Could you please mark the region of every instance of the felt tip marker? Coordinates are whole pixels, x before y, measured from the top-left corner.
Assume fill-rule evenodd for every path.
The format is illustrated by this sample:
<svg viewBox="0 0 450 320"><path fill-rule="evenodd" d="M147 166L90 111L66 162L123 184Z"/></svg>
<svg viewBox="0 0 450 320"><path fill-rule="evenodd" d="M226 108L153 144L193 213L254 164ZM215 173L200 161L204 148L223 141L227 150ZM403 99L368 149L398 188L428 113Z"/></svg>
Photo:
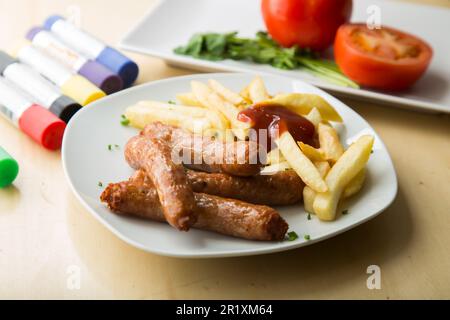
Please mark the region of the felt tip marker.
<svg viewBox="0 0 450 320"><path fill-rule="evenodd" d="M48 17L44 24L44 28L54 33L65 43L88 58L94 60L95 60L104 65L117 74L122 78L125 87L129 87L137 78L139 71L137 64L118 51L110 47L83 31L64 19L63 17L56 15Z"/></svg>
<svg viewBox="0 0 450 320"><path fill-rule="evenodd" d="M62 95L57 87L42 76L37 72L27 65L20 63L16 60L4 52L0 50L0 74L25 92L32 96L34 101L46 108L62 120L67 123L70 119L82 106L72 99L66 96Z"/></svg>
<svg viewBox="0 0 450 320"><path fill-rule="evenodd" d="M77 52L66 45L50 32L40 27L34 27L27 33L26 38L31 41L34 46L44 51L57 60L68 67L74 72L83 76L93 83L107 94L115 93L123 88L123 82L120 76L114 73L102 64L84 57Z"/></svg>
<svg viewBox="0 0 450 320"><path fill-rule="evenodd" d="M19 167L17 161L0 146L0 188L2 188L10 185L14 181L17 176L19 171Z"/></svg>
<svg viewBox="0 0 450 320"><path fill-rule="evenodd" d="M60 119L45 108L39 105L32 103L22 91L16 87L3 77L0 77L0 113L5 117L11 121L17 126L26 134L44 147L51 150L60 149L66 124Z"/></svg>
<svg viewBox="0 0 450 320"><path fill-rule="evenodd" d="M75 74L69 69L49 56L33 46L31 44L28 40L25 40L11 52L11 55L17 58L22 62L30 66L61 89L62 93L73 99L84 106L96 100L105 96L106 94L92 83L82 76Z"/></svg>

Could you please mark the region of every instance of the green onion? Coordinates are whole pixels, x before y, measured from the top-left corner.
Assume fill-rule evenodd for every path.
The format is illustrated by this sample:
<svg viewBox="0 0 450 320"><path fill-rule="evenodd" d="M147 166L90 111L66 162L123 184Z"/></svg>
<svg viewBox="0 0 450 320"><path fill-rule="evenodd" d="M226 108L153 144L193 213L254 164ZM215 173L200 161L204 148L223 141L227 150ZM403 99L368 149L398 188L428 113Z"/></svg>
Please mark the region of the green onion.
<svg viewBox="0 0 450 320"><path fill-rule="evenodd" d="M289 241L293 241L299 238L298 237L298 236L296 232L292 231L288 233L287 236L288 236L287 240Z"/></svg>
<svg viewBox="0 0 450 320"><path fill-rule="evenodd" d="M129 118L128 120L125 115L121 115L121 121L120 123L124 126L128 126L130 122Z"/></svg>
<svg viewBox="0 0 450 320"><path fill-rule="evenodd" d="M311 235L307 234L305 236L304 234L304 239L308 241L312 238L309 236Z"/></svg>

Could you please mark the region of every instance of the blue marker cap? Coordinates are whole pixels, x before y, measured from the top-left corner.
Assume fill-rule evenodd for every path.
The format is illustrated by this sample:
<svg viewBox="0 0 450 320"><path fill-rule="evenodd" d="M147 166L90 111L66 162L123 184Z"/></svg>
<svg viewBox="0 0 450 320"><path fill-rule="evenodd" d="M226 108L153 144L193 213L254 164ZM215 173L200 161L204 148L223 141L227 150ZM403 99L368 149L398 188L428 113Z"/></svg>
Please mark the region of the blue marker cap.
<svg viewBox="0 0 450 320"><path fill-rule="evenodd" d="M137 79L139 71L137 64L122 54L118 51L110 47L106 47L99 55L95 60L104 65L114 72L118 74L122 79L125 87L128 87Z"/></svg>
<svg viewBox="0 0 450 320"><path fill-rule="evenodd" d="M48 30L51 30L51 28L55 22L59 21L57 20L65 19L62 16L58 15L52 15L45 20L44 24L44 28Z"/></svg>

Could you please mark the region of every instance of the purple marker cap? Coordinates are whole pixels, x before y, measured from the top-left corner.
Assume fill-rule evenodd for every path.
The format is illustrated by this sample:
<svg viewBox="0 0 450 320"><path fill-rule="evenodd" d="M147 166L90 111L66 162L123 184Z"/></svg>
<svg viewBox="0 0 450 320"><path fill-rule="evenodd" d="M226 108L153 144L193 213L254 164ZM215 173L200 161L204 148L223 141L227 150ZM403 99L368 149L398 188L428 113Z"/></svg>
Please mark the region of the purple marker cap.
<svg viewBox="0 0 450 320"><path fill-rule="evenodd" d="M63 20L64 18L62 16L58 15L52 15L45 20L44 24L44 28L48 30L51 30L51 28L55 22L59 20Z"/></svg>
<svg viewBox="0 0 450 320"><path fill-rule="evenodd" d="M105 92L105 93L110 94L118 91L123 88L123 82L121 78L117 75L101 64L95 61L89 60L79 69L78 73L83 76L89 80Z"/></svg>
<svg viewBox="0 0 450 320"><path fill-rule="evenodd" d="M32 28L27 32L26 37L28 40L32 41L35 36L40 32L45 30L44 28L37 26Z"/></svg>
<svg viewBox="0 0 450 320"><path fill-rule="evenodd" d="M83 64L79 70L75 70L78 74L82 75L101 89L106 93L109 94L116 92L123 89L123 82L122 78L101 64L95 61L87 60L85 64ZM29 30L26 36L28 40L32 41L35 36L40 32L47 30L41 27L34 27Z"/></svg>

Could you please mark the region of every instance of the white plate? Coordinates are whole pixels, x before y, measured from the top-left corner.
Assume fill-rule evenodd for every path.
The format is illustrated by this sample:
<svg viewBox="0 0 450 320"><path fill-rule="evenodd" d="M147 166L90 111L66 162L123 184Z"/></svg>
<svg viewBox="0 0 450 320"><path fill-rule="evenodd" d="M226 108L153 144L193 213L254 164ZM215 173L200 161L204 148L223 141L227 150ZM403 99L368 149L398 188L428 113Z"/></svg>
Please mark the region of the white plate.
<svg viewBox="0 0 450 320"><path fill-rule="evenodd" d="M123 217L111 213L98 199L107 183L127 180L133 171L124 160L123 147L129 138L137 134L138 130L120 125L120 116L125 112L126 107L145 99L167 101L175 98L176 93L189 91L191 79L205 81L210 78L216 79L235 90L239 90L252 79L254 75L226 73L227 74L203 74L173 78L149 83L125 90L97 101L78 112L70 121L63 140L62 155L64 170L70 184L77 197L89 211L114 233L128 243L144 250L164 255L183 257L218 257L260 254L297 248L323 240L352 228L374 217L388 206L396 196L397 182L393 164L383 143L367 122L351 109L335 98L319 89L297 80L276 76L263 76L269 92L305 92L319 94L335 107L345 121L346 126L339 128L344 145L362 134L369 133L376 136L374 151L368 164L368 179L363 191L345 206L349 213L330 223L320 222L315 216L309 221L301 204L277 209L288 222L291 230L297 232L299 239L291 242L261 242L238 239L200 230L192 230L187 233L179 232L166 224ZM108 144L118 144L122 149L115 151L108 151ZM311 240L307 241L303 238L305 234L310 234ZM103 183L103 187L98 186L99 181Z"/></svg>
<svg viewBox="0 0 450 320"><path fill-rule="evenodd" d="M380 8L382 24L398 28L419 36L426 40L434 49L434 57L426 74L409 90L398 94L390 94L367 90L347 88L330 84L306 72L297 70L287 71L276 69L266 65L259 65L254 63L228 60L215 62L195 59L190 57L177 55L172 52L175 47L186 44L188 40L194 33L211 31L222 32L237 31L244 36L254 36L256 31L265 29L260 12L260 0L193 0L187 1L169 0L161 1L160 5L152 9L125 37L120 44L122 48L163 58L170 63L203 71L255 72L259 74L274 74L297 78L340 96L348 96L359 99L375 101L397 107L412 108L429 111L450 112L450 60L448 56L450 49L450 41L446 41L443 33L450 31L450 10L441 8L390 1L362 0L354 1L352 21L366 22L367 18L367 8L374 5Z"/></svg>

